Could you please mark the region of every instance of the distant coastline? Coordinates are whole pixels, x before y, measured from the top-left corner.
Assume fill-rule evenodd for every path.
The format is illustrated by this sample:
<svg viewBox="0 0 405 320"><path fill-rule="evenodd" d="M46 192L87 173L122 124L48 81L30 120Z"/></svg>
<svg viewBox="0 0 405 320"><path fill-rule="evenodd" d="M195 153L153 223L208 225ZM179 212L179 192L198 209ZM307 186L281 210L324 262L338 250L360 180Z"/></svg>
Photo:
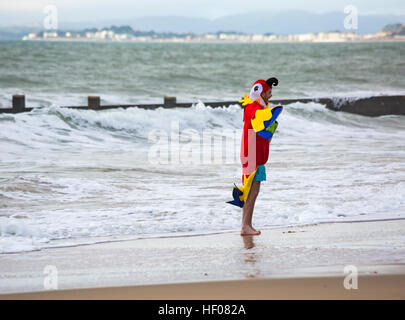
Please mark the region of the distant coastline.
<svg viewBox="0 0 405 320"><path fill-rule="evenodd" d="M126 40L114 41L90 39L67 39L63 38L43 39L23 39L19 41L35 41L42 42L40 41L53 42L83 42L106 43L205 43L209 44L216 43L269 43L359 43L382 42L405 42L405 37L394 37L396 38L376 39L370 39L338 41L331 40L329 41L308 41L288 40L254 41L227 40L184 40L160 39L140 40L136 39L132 40Z"/></svg>
<svg viewBox="0 0 405 320"><path fill-rule="evenodd" d="M224 42L229 43L284 43L288 42L299 43L307 43L348 42L405 41L405 34L384 30L371 34L360 34L353 32L338 32L340 31L284 35L268 34L250 34L234 32L222 32L199 34L195 34L157 33L153 31L134 31L131 27L127 26L117 27L113 26L110 28L104 28L100 30L94 29L87 29L80 31L43 31L30 33L21 38L25 41L67 41L116 42L131 42L186 43L192 42L199 43L220 43Z"/></svg>

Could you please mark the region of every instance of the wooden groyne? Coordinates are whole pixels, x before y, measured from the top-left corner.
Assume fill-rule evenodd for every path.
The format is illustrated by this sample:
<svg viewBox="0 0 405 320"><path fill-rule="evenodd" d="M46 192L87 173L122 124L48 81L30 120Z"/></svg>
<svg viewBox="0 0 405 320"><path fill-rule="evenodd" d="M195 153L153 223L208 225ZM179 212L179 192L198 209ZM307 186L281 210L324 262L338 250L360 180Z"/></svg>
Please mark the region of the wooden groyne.
<svg viewBox="0 0 405 320"><path fill-rule="evenodd" d="M324 105L330 110L347 112L367 116L396 115L405 115L405 96L375 96L364 98L337 98L333 99L327 98L314 98L271 100L272 104L279 104L286 105L298 102L305 103L316 102ZM111 105L101 105L101 100L99 96L88 96L88 102L87 106L60 106L66 108L98 110L102 110L118 108L125 108L136 107L145 109L168 108L189 108L193 103L177 103L176 97L164 97L162 104L133 104ZM0 113L18 113L31 111L34 108L26 107L24 95L13 95L12 100L12 108L0 108ZM216 102L204 102L204 104L214 108L238 104L241 105L236 101L218 101Z"/></svg>

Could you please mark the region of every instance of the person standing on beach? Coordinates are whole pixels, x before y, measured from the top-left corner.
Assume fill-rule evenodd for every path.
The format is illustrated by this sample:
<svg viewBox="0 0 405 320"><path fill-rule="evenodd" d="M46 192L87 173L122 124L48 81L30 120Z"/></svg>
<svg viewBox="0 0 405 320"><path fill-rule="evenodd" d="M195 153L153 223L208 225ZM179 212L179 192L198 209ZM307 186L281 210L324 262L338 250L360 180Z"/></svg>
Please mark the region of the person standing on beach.
<svg viewBox="0 0 405 320"><path fill-rule="evenodd" d="M266 173L265 166L269 157L269 150L270 142L278 125L276 120L283 108L279 105L272 108L269 107L269 101L272 96L272 87L278 85L278 78L270 78L267 80L257 80L252 87L249 96L245 94L244 99L240 101L244 107L244 115L243 119L244 123L243 130L241 147L242 177L243 187L234 186L233 193L234 200L227 202L243 208L241 235L259 235L261 232L252 226L252 220L255 203L260 190L261 182L266 180Z"/></svg>

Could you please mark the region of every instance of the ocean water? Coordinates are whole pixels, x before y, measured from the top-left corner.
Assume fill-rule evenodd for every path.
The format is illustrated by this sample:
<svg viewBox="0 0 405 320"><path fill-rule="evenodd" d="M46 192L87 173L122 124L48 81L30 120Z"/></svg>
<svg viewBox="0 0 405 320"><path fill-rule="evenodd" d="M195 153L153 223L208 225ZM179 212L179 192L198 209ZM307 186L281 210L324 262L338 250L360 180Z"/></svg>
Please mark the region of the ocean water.
<svg viewBox="0 0 405 320"><path fill-rule="evenodd" d="M0 254L114 240L233 231L240 229L241 210L224 202L231 200L232 183L241 184L241 172L239 156L243 111L238 105L213 109L203 101L238 100L257 78L278 77L281 84L273 90L273 98L312 97L358 97L383 94L405 94L405 43L323 44L170 44L70 43L26 42L0 42L0 106L9 107L12 94L25 93L28 106L36 107L31 113L0 115ZM279 126L271 144L266 181L262 185L254 213L254 225L260 228L326 222L397 218L405 217L405 116L368 117L331 111L317 103L294 103L286 106L279 119ZM189 108L146 110L135 108L99 111L64 109L59 106L86 104L86 95L101 95L103 103L128 103L161 102L163 95L173 95L193 105Z"/></svg>

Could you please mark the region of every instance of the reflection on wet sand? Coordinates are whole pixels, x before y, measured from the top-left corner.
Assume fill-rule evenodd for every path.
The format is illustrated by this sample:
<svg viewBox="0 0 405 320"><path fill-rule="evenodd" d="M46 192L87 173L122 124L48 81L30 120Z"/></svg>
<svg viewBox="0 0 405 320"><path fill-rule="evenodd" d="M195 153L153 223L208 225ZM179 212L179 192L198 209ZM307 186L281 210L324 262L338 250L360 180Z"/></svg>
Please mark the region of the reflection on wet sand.
<svg viewBox="0 0 405 320"><path fill-rule="evenodd" d="M242 238L244 243L244 247L247 249L250 249L254 247L254 241L253 236L243 236Z"/></svg>
<svg viewBox="0 0 405 320"><path fill-rule="evenodd" d="M258 258L260 257L255 250L251 250L255 247L254 238L254 236L244 236L242 237L243 241L245 250L243 250L243 253L244 267L246 267L246 275L245 273L246 278L255 278L260 277L260 271L258 267L256 266L256 262L258 262ZM247 253L246 249L247 250L249 250Z"/></svg>

